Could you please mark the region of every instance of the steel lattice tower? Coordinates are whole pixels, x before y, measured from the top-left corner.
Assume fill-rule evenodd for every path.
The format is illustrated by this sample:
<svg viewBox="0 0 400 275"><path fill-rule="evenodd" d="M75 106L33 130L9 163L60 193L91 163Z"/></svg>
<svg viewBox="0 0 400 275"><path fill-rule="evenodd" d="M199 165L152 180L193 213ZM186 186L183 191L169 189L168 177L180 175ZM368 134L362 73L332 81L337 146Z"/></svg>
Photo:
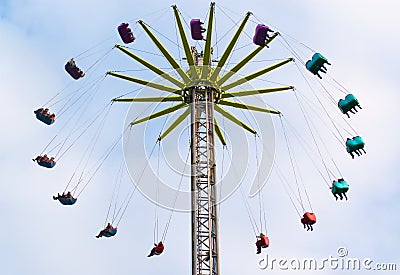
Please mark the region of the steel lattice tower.
<svg viewBox="0 0 400 275"><path fill-rule="evenodd" d="M192 138L191 143L191 150L192 154L191 163L192 170L191 174L192 208L192 275L205 274L215 275L219 274L218 243L218 230L216 187L216 170L214 140L214 91L208 87L194 87L191 92L191 134Z"/></svg>

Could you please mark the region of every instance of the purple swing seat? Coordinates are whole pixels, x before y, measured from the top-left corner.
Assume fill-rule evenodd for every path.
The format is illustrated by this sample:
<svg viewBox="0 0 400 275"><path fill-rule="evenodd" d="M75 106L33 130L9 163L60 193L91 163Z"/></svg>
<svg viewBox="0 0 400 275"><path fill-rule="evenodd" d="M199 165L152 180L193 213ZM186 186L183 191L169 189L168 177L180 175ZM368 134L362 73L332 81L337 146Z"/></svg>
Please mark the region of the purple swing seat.
<svg viewBox="0 0 400 275"><path fill-rule="evenodd" d="M199 20L201 19L192 19L190 23L191 33L192 39L195 40L203 40L203 34L201 33L205 32L205 30L202 26L203 23Z"/></svg>
<svg viewBox="0 0 400 275"><path fill-rule="evenodd" d="M125 44L128 44L134 42L135 38L130 28L128 26L130 25L127 23L121 23L118 27L117 29L122 40Z"/></svg>
<svg viewBox="0 0 400 275"><path fill-rule="evenodd" d="M254 37L253 38L253 43L260 46L265 46L266 40L268 36L268 31L271 31L269 27L263 24L258 24L256 28Z"/></svg>
<svg viewBox="0 0 400 275"><path fill-rule="evenodd" d="M69 60L68 61L65 65L65 69L70 75L70 76L76 80L77 80L85 75L85 73L79 69L76 65L74 61L70 61L73 59Z"/></svg>

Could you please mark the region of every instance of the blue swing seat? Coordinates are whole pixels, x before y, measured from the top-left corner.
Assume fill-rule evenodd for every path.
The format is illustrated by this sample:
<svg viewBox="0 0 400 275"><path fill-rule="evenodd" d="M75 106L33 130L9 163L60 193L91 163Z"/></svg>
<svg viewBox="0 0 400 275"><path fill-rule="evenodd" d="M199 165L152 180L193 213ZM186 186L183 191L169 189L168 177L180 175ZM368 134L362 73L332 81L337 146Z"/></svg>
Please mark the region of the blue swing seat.
<svg viewBox="0 0 400 275"><path fill-rule="evenodd" d="M347 182L343 180L339 181L335 181L333 184L332 189L332 193L334 194L338 194L345 193L349 190L349 186Z"/></svg>
<svg viewBox="0 0 400 275"><path fill-rule="evenodd" d="M347 113L358 105L359 105L359 102L356 97L352 94L347 94L349 95L346 95L345 99L340 99L338 103L338 106L342 113L345 114Z"/></svg>
<svg viewBox="0 0 400 275"><path fill-rule="evenodd" d="M68 198L62 197L57 199L59 200L61 204L66 205L73 205L77 200L77 199L72 197Z"/></svg>
<svg viewBox="0 0 400 275"><path fill-rule="evenodd" d="M54 123L55 121L54 119L50 119L49 116L45 116L39 112L39 109L34 111L35 114L37 119L48 125L50 125Z"/></svg>
<svg viewBox="0 0 400 275"><path fill-rule="evenodd" d="M315 75L316 74L317 74L325 63L328 63L328 60L323 56L319 53L315 53L312 57L313 58L306 63L306 67L309 71Z"/></svg>
<svg viewBox="0 0 400 275"><path fill-rule="evenodd" d="M365 145L365 143L361 137L359 136L355 136L357 137L353 137L353 138L346 141L346 149L348 153L351 153L357 150L363 149Z"/></svg>
<svg viewBox="0 0 400 275"><path fill-rule="evenodd" d="M102 235L105 237L110 237L115 236L117 232L117 228L112 228L110 229Z"/></svg>
<svg viewBox="0 0 400 275"><path fill-rule="evenodd" d="M56 163L54 162L48 162L42 161L38 161L38 164L41 166L48 168L52 168L54 167Z"/></svg>

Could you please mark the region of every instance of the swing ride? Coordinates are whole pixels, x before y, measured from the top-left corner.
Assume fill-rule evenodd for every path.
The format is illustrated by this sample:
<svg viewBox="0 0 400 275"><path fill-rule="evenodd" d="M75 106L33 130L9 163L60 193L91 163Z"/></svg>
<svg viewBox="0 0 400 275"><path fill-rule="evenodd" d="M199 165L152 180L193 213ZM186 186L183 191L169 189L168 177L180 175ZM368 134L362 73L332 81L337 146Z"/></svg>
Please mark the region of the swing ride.
<svg viewBox="0 0 400 275"><path fill-rule="evenodd" d="M343 178L337 165L331 157L332 163L339 172L340 177L330 169L324 158L324 148L318 144L319 136L307 112L322 110L334 127L334 136L352 157L364 154L365 141L354 131L346 141L341 132L312 86L313 81L320 85L340 115L357 112L356 107L361 108L357 98L327 74L326 65L331 65L326 57L314 51L312 57L307 61L289 45L284 35L264 24L258 18L253 37L249 37L253 49L236 63L229 62L253 14L247 11L222 54L215 56L214 50L215 44L215 3L211 3L206 28L201 20L197 18L193 19L187 24L177 6L172 6L177 31L180 41L179 47L183 50L186 63L182 65L155 34L155 30L142 20L136 22L173 70L172 74L138 55L137 50L116 44L115 48L161 78L164 82L151 81L113 71L107 72L106 76L110 76L167 93L167 96L143 97L127 98L122 96L114 98L112 102L95 113L94 117L80 124L79 120L71 128L67 137L54 146L59 137L56 135L34 161L45 168L52 168L89 129L99 125L91 140L62 194L52 197L63 205L74 205L80 195L92 180L104 162L122 139L122 135L114 142L90 172L87 168L88 163L104 125L107 116L113 103L122 102L137 103L151 103L170 102L172 106L133 120L125 129L124 133L136 125L179 112L179 116L162 131L155 142L160 144L166 137L189 119L190 123L191 191L192 275L221 274L220 269L218 227L218 210L216 137L225 149L228 144L221 118L226 120L258 138L258 132L251 124L244 121L229 110L246 110L279 117L298 195L276 164L276 169L281 178L304 227L311 231L317 221L316 214L312 210L306 187L302 187L310 205L310 211L303 203L293 150L289 141L289 132L284 125L289 125L278 109L267 108L240 102L238 98L257 96L285 91L294 91L295 87L290 84L264 88L244 89L243 85L272 72L286 65L295 64L320 104L317 108L294 92L314 143L311 150L322 163L322 169L316 168L336 199L346 197L346 193L349 189L349 185ZM85 110L98 89L101 78L89 83L86 91L80 89L62 97L60 92L46 104L52 107L62 103L57 116L58 124L65 123L58 133L63 133L70 122L76 115L76 111L66 122L59 118L75 104L79 104L78 110ZM241 75L239 71L249 64L278 39L283 39L282 43L294 57L286 58L250 74ZM112 218L96 237L113 237L134 193L137 188L133 186L120 208L114 207ZM266 231L266 226L257 226L255 219L250 216L250 221L256 234L257 255L270 246L270 241ZM122 23L116 28L121 40L126 44L137 43L140 39L135 36L128 23ZM76 64L72 57L65 65L65 70L73 79L77 80L87 75L86 79L91 77L90 67L85 74ZM148 257L162 254L164 250L165 238L174 209L173 209L161 239L154 240L154 246ZM48 108L43 107L34 111L37 119L48 125L54 124L56 114L50 114ZM347 94L344 99L336 100L324 85L323 78L329 78L336 89ZM116 200L123 174L123 162L121 162L112 199ZM196 46L191 46L185 25L190 29L191 38L196 42ZM42 155L45 151L49 153L54 150L58 150L52 158ZM261 212L263 207L261 190L258 191ZM106 221L113 205L110 203ZM80 175L75 186L70 185ZM293 132L297 139L302 140L301 136ZM354 130L346 120L345 126ZM52 143L54 148L47 150Z"/></svg>

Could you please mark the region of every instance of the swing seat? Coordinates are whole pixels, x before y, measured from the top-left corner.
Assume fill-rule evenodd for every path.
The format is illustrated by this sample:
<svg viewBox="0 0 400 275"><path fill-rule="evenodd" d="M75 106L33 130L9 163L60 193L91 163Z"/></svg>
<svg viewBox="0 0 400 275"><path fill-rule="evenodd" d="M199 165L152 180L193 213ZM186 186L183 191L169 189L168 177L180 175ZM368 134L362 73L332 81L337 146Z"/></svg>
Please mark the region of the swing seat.
<svg viewBox="0 0 400 275"><path fill-rule="evenodd" d="M316 215L314 213L306 212L303 216L302 220L301 218L301 223L306 224L312 225L316 223Z"/></svg>
<svg viewBox="0 0 400 275"><path fill-rule="evenodd" d="M190 23L191 35L193 40L203 40L203 34L206 30L202 27L203 23L199 20L201 19L192 19Z"/></svg>
<svg viewBox="0 0 400 275"><path fill-rule="evenodd" d="M328 60L323 56L319 53L315 53L312 57L312 59L308 61L307 60L306 67L310 72L314 74L314 75L318 73L322 66L326 63L328 63Z"/></svg>
<svg viewBox="0 0 400 275"><path fill-rule="evenodd" d="M40 113L39 110L39 109L34 111L35 114L37 119L48 125L50 125L54 123L55 121L55 116L53 119L46 115L46 116Z"/></svg>
<svg viewBox="0 0 400 275"><path fill-rule="evenodd" d="M66 205L73 205L77 200L77 199L72 197L68 198L64 197L64 198L62 197L57 199L59 200L61 204Z"/></svg>
<svg viewBox="0 0 400 275"><path fill-rule="evenodd" d="M363 149L365 144L365 143L360 136L355 136L357 137L353 137L353 138L346 141L346 149L348 153L351 153L357 150Z"/></svg>
<svg viewBox="0 0 400 275"><path fill-rule="evenodd" d="M255 30L255 34L253 38L253 43L259 46L265 46L268 34L268 31L270 31L270 28L267 26L263 24L258 24Z"/></svg>
<svg viewBox="0 0 400 275"><path fill-rule="evenodd" d="M359 103L355 96L353 94L349 94L347 95L346 95L345 99L340 99L338 103L338 106L342 113L345 114L358 105L359 105Z"/></svg>
<svg viewBox="0 0 400 275"><path fill-rule="evenodd" d="M68 61L65 66L65 69L71 76L73 78L76 80L77 80L85 75L86 74L82 71L76 66L74 61L68 60Z"/></svg>
<svg viewBox="0 0 400 275"><path fill-rule="evenodd" d="M107 237L111 237L115 235L116 235L117 231L117 228L112 228L110 229L105 232L104 232L103 236L109 238Z"/></svg>
<svg viewBox="0 0 400 275"><path fill-rule="evenodd" d="M256 246L263 248L265 248L269 247L269 238L266 236L261 237L258 241L257 239Z"/></svg>
<svg viewBox="0 0 400 275"><path fill-rule="evenodd" d="M125 44L128 44L134 42L135 38L130 28L128 26L130 25L127 23L121 23L118 27L117 29L120 36L122 40Z"/></svg>
<svg viewBox="0 0 400 275"><path fill-rule="evenodd" d="M338 194L345 193L349 190L349 186L347 182L343 180L341 181L335 181L333 184L332 189L332 193L334 194Z"/></svg>
<svg viewBox="0 0 400 275"><path fill-rule="evenodd" d="M55 166L56 162L52 161L54 162L39 161L38 160L38 164L41 166L48 168L53 168Z"/></svg>
<svg viewBox="0 0 400 275"><path fill-rule="evenodd" d="M163 253L164 249L164 246L159 247L161 246L156 246L155 249L154 254L157 255L161 255L159 254Z"/></svg>

